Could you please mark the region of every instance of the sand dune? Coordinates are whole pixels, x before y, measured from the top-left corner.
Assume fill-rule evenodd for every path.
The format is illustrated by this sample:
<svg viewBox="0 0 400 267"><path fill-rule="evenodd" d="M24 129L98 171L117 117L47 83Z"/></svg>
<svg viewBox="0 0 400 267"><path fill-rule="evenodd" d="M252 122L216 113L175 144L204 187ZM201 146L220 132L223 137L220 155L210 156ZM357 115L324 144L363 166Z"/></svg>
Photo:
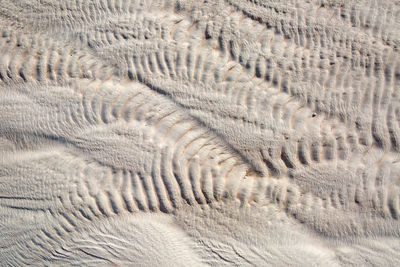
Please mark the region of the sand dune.
<svg viewBox="0 0 400 267"><path fill-rule="evenodd" d="M396 1L341 1L337 0L287 1L249 1L227 0L199 1L71 0L39 1L0 1L0 191L0 258L1 266L289 266L398 266L400 262L400 73L400 4Z"/></svg>

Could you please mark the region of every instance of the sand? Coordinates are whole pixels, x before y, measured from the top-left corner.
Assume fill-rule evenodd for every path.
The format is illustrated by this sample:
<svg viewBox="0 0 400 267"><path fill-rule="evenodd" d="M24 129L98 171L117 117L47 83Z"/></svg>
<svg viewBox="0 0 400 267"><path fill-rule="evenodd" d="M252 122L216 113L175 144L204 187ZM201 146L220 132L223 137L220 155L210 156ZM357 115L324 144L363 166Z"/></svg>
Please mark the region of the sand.
<svg viewBox="0 0 400 267"><path fill-rule="evenodd" d="M336 0L224 0L200 1L178 0L129 1L121 0L30 0L20 1L2 0L0 7L0 266L400 266L400 5L398 1Z"/></svg>

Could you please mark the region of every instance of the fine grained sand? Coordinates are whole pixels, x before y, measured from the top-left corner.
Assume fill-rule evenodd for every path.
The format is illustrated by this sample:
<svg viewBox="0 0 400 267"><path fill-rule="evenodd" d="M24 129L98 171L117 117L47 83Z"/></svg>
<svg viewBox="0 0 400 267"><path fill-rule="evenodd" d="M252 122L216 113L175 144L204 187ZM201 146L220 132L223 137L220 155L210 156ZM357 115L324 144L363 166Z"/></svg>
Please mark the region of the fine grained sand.
<svg viewBox="0 0 400 267"><path fill-rule="evenodd" d="M372 266L400 266L400 3L394 0L252 0L175 1L73 0L27 0L23 1L1 0L0 8L0 266Z"/></svg>

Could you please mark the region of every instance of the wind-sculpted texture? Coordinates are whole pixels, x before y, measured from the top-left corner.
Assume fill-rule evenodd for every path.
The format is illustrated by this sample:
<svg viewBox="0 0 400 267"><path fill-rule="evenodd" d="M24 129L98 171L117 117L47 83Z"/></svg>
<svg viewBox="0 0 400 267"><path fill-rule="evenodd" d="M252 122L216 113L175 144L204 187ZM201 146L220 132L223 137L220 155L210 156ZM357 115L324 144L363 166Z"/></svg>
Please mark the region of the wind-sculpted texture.
<svg viewBox="0 0 400 267"><path fill-rule="evenodd" d="M167 0L150 1L128 0L30 0L20 1L2 0L0 7L0 266L400 266L400 5L398 1L336 0L215 0L211 1Z"/></svg>

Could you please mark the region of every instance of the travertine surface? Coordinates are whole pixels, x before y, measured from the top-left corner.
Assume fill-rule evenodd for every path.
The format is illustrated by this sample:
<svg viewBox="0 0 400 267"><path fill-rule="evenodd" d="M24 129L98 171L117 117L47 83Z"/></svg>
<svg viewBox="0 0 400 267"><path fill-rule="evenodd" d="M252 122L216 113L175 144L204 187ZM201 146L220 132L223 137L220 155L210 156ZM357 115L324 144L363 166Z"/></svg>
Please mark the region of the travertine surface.
<svg viewBox="0 0 400 267"><path fill-rule="evenodd" d="M0 266L336 266L400 266L400 2L395 0L192 0L19 0L0 0Z"/></svg>

